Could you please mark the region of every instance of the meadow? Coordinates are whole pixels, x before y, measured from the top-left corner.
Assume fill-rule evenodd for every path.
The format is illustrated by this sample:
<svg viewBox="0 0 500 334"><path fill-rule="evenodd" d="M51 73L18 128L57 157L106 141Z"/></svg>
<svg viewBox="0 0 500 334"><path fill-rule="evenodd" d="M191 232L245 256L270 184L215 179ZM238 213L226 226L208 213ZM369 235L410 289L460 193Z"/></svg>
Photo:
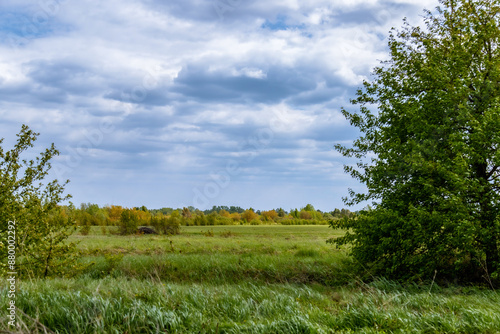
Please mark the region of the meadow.
<svg viewBox="0 0 500 334"><path fill-rule="evenodd" d="M142 235L121 236L103 232L99 227L93 227L88 235L75 234L69 238L77 242L82 255L82 264L88 264L87 269L70 277L18 282L17 302L19 330L8 329L4 316L0 324L0 332L9 333L291 333L500 333L500 296L498 292L479 287L455 286L440 286L430 278L421 284L406 285L381 279L364 282L348 271L346 249L336 249L325 243L326 239L342 233L325 226L244 225L240 226L182 226L182 233L174 236ZM1 310L6 310L6 289L3 285L0 297Z"/></svg>

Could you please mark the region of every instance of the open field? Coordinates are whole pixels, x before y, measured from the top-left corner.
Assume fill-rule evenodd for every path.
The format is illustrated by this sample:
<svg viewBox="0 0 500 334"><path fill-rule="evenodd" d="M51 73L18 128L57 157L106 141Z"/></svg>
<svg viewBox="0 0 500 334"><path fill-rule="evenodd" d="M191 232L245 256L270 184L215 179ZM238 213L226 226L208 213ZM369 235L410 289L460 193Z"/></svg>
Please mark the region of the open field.
<svg viewBox="0 0 500 334"><path fill-rule="evenodd" d="M41 324L59 333L500 333L500 296L497 292L479 288L457 287L442 288L435 284L404 286L391 282L380 280L365 284L349 273L344 264L346 257L344 251L335 249L325 243L327 238L340 233L325 226L214 226L210 227L183 227L181 236L127 236L103 235L97 227L87 236L74 235L70 239L80 241L79 247L85 254L82 262L94 264L75 277L20 282L17 303L19 308L36 321L18 313L20 323L25 324L24 332L43 332ZM1 308L6 309L6 293L2 291L0 299ZM4 317L0 329L7 329Z"/></svg>

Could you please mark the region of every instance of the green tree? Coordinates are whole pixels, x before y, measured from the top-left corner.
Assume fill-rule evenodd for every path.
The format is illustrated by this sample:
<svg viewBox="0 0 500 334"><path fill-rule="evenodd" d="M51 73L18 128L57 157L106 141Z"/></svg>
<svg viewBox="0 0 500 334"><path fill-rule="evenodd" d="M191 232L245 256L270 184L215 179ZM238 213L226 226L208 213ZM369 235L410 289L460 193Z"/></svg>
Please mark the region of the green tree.
<svg viewBox="0 0 500 334"><path fill-rule="evenodd" d="M168 217L164 215L160 212L156 215L150 217L150 223L158 233L167 235L180 234L180 225L181 221L184 217L180 217L179 211L172 211L172 214Z"/></svg>
<svg viewBox="0 0 500 334"><path fill-rule="evenodd" d="M391 277L411 279L422 278L432 279L434 274L471 280L496 277L500 275L499 252L500 228L500 48L499 0L464 1L448 1L444 0L434 13L427 12L425 19L426 28L412 27L406 22L401 30L392 32L389 39L390 59L374 69L374 81L365 84L352 102L360 106L359 112L342 111L345 116L362 134L351 147L335 146L344 156L357 158L356 166L345 166L345 170L368 187L367 193L356 193L350 190L350 197L345 199L348 205L358 204L368 200L373 201L373 209L363 210L353 218L333 221L331 226L349 229L345 236L331 241L339 245L352 244L352 255L357 261L374 273ZM370 111L370 107L377 107L377 112Z"/></svg>
<svg viewBox="0 0 500 334"><path fill-rule="evenodd" d="M53 145L31 160L21 157L33 146L39 134L32 131L24 124L17 136L17 142L11 150L5 151L0 144L0 269L4 274L7 268L6 263L7 225L9 221L15 222L16 251L16 269L21 275L26 274L30 276L48 276L66 273L74 267L77 254L75 244L67 242L67 238L74 230L75 224L58 204L64 200L69 199L69 195L64 196L64 187L67 182L61 185L57 180L45 181L51 167L50 160L59 153ZM1 145L4 139L0 139Z"/></svg>
<svg viewBox="0 0 500 334"><path fill-rule="evenodd" d="M165 227L165 234L173 235L174 234L179 234L180 232L181 215L178 210L174 210L171 214L167 221L167 225Z"/></svg>
<svg viewBox="0 0 500 334"><path fill-rule="evenodd" d="M125 209L121 212L120 223L120 234L125 235L132 234L136 233L139 225L140 219L139 215L137 210L131 209Z"/></svg>
<svg viewBox="0 0 500 334"><path fill-rule="evenodd" d="M279 217L285 217L286 215L286 211L284 209L280 208L276 210L275 210L278 214Z"/></svg>

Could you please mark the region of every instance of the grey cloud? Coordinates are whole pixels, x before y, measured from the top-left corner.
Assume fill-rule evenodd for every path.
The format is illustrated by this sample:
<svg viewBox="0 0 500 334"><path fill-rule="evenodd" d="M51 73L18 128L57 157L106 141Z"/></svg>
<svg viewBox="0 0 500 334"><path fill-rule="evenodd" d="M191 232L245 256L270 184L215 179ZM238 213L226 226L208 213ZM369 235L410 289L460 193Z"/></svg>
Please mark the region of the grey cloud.
<svg viewBox="0 0 500 334"><path fill-rule="evenodd" d="M94 94L102 89L102 83L100 79L100 74L94 72L89 68L75 62L64 60L53 60L49 61L34 61L25 65L29 69L27 74L33 81L40 85L60 89L72 94L79 95L87 95Z"/></svg>
<svg viewBox="0 0 500 334"><path fill-rule="evenodd" d="M233 76L223 71L217 71L209 72L207 67L191 66L186 66L179 74L172 89L174 91L200 100L215 101L222 101L235 103L278 102L287 97L305 90L309 90L314 88L316 84L311 78L302 75L300 69L281 67L272 67L267 70L265 78L256 78L244 76Z"/></svg>
<svg viewBox="0 0 500 334"><path fill-rule="evenodd" d="M25 83L21 84L5 84L0 86L0 98L2 101L17 102L21 102L26 103L40 107L49 107L54 105L63 103L67 101L68 95L64 90L58 88L50 87L29 83Z"/></svg>
<svg viewBox="0 0 500 334"><path fill-rule="evenodd" d="M174 101L175 98L169 97L168 87L163 87L152 89L147 89L142 86L138 85L132 88L128 88L121 90L114 90L103 95L104 98L110 99L122 102L131 103L140 105L159 106L164 106Z"/></svg>

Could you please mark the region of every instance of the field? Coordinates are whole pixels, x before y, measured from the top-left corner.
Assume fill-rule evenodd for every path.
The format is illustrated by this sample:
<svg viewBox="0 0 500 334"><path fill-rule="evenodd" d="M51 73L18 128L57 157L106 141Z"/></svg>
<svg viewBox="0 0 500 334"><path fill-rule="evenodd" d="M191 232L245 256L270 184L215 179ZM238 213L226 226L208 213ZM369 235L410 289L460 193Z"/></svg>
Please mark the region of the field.
<svg viewBox="0 0 500 334"><path fill-rule="evenodd" d="M85 271L73 277L19 282L17 295L18 319L23 328L15 333L43 332L72 333L389 333L500 333L500 296L496 291L469 287L442 287L430 282L420 285L404 285L384 280L375 280L366 284L350 274L345 265L345 250L337 250L325 243L326 239L340 233L325 226L274 226L232 226L182 227L182 234L174 236L132 236L102 235L101 229L93 228L89 236L73 235L70 240L79 242L79 249L85 254L81 263L92 264ZM5 311L7 301L5 289L2 285L0 304ZM0 330L9 331L3 316Z"/></svg>

